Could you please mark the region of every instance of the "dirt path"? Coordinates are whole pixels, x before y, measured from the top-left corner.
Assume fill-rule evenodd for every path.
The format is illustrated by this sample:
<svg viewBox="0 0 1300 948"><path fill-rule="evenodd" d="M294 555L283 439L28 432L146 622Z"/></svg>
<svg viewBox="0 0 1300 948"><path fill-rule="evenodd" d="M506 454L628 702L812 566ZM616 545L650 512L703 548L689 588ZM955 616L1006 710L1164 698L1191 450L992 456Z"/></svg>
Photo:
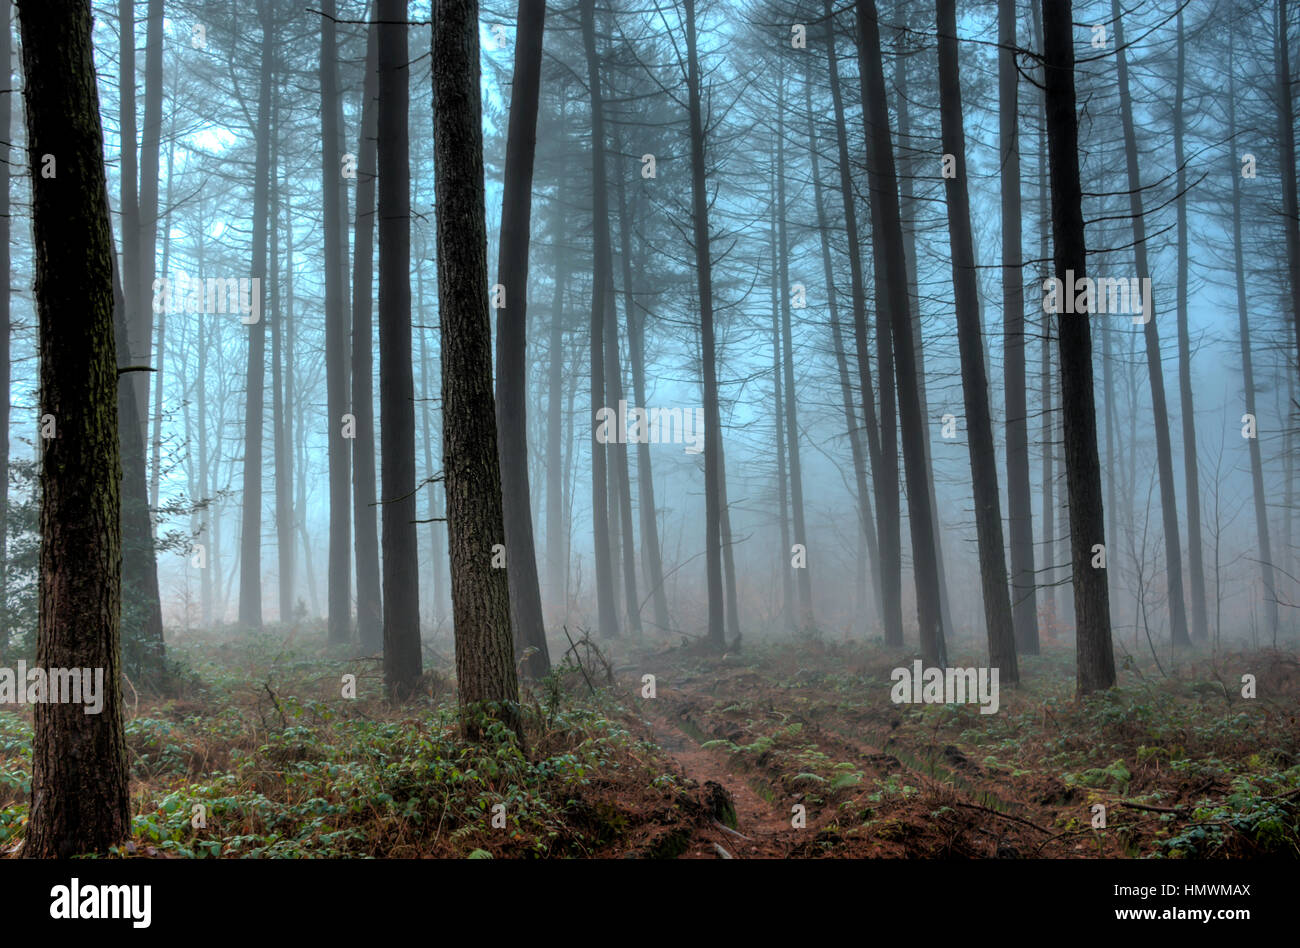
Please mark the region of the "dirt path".
<svg viewBox="0 0 1300 948"><path fill-rule="evenodd" d="M720 847L734 858L779 858L785 856L800 840L791 825L790 814L765 800L754 790L745 776L731 770L725 750L704 750L681 724L681 714L689 707L692 692L664 687L653 700L637 700L643 722L649 726L648 738L660 746L677 765L682 775L708 790L710 784L716 784L724 790L735 812L737 835L715 826L701 827L683 858L724 858L716 847Z"/></svg>

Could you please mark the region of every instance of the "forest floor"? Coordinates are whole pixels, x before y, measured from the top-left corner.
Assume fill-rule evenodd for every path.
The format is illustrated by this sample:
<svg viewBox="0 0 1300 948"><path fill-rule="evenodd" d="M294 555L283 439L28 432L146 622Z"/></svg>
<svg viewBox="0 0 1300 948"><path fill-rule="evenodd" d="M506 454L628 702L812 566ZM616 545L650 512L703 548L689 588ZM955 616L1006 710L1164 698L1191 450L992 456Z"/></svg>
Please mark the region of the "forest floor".
<svg viewBox="0 0 1300 948"><path fill-rule="evenodd" d="M172 858L238 857L1055 858L1300 856L1300 665L1291 654L1269 651L1190 654L1161 669L1123 658L1118 688L1079 701L1074 695L1073 648L1053 644L1043 656L1022 658L1020 687L1002 686L998 712L982 716L977 704L894 704L890 697L892 668L911 666L911 656L876 643L809 640L753 645L719 657L688 643L590 648L583 639L524 703L525 746L499 726L478 746L460 740L447 641L426 643L425 697L402 709L384 703L379 662L327 652L320 630L274 628L261 633L195 632L168 644L179 677L170 697L127 694L127 739L131 762L134 833L119 855ZM24 832L30 795L31 713L0 710L0 855L16 855ZM978 666L982 650L973 640L950 643L950 666ZM1255 697L1243 697L1242 675L1254 675ZM356 675L356 698L345 697L346 675Z"/></svg>

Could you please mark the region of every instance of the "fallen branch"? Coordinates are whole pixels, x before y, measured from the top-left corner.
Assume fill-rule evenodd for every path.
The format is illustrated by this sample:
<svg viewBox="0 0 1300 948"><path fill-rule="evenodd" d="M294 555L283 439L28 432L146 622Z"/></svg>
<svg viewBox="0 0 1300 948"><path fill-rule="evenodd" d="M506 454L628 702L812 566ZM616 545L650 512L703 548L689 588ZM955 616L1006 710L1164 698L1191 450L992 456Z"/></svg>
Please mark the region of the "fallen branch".
<svg viewBox="0 0 1300 948"><path fill-rule="evenodd" d="M1045 834L1050 834L1051 831L1025 819L1010 814L1006 814L982 805L962 802L956 802L955 805L958 806L978 810L1012 821L1031 827Z"/></svg>
<svg viewBox="0 0 1300 948"><path fill-rule="evenodd" d="M723 847L715 841L712 845L719 858L726 859L733 859L734 857Z"/></svg>
<svg viewBox="0 0 1300 948"><path fill-rule="evenodd" d="M752 839L727 826L719 821L713 820L712 822L714 827L724 832L743 840L752 842Z"/></svg>

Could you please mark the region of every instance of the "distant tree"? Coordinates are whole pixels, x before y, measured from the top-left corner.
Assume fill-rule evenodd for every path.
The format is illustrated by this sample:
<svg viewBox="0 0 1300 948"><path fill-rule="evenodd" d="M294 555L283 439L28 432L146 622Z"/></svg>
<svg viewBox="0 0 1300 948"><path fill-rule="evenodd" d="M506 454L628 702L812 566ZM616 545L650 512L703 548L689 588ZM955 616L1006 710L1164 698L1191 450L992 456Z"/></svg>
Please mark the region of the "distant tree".
<svg viewBox="0 0 1300 948"><path fill-rule="evenodd" d="M550 662L543 620L533 535L528 472L526 318L533 170L545 16L545 0L520 0L507 140L497 281L505 288L505 305L498 310L496 407L502 481L507 565L516 654L521 657L531 648L521 667L530 678L539 679L549 672Z"/></svg>
<svg viewBox="0 0 1300 948"><path fill-rule="evenodd" d="M342 181L340 116L342 103L338 87L335 0L323 0L322 7L319 71L321 130L322 206L324 250L326 392L327 398L329 529L328 570L328 641L346 642L351 636L351 615L349 473L348 442L341 429L348 393L346 289L346 243L340 196ZM353 413L361 412L356 427L374 433L371 404L353 405ZM358 557L358 575L364 571L363 561ZM368 352L369 336L364 341Z"/></svg>

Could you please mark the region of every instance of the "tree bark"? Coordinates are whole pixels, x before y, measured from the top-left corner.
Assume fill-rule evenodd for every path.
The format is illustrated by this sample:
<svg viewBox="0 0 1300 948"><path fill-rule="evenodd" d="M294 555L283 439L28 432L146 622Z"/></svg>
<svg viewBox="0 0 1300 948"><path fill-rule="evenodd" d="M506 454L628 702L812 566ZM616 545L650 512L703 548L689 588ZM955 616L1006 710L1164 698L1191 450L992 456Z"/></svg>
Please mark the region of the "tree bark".
<svg viewBox="0 0 1300 948"><path fill-rule="evenodd" d="M261 68L254 180L253 235L251 274L258 281L249 296L259 318L247 327L249 334L244 429L242 528L240 549L239 622L246 627L262 628L261 543L263 473L262 454L264 439L265 323L260 290L265 281L267 252L267 209L269 201L271 129L268 122L273 81L273 41L272 12L269 0L259 2L262 25Z"/></svg>
<svg viewBox="0 0 1300 948"><path fill-rule="evenodd" d="M957 43L955 0L937 0L938 70L943 152L957 159L956 176L944 178L951 247L955 307L977 531L977 539L990 665L1000 670L1000 681L1010 685L1019 681L1015 634L1008 586L995 449L979 310L979 296L972 239ZM1024 475L1028 480L1026 436ZM1018 274L1013 267L1013 277L1018 283Z"/></svg>
<svg viewBox="0 0 1300 948"><path fill-rule="evenodd" d="M373 307L374 247L376 223L378 92L377 52L378 26L373 22L369 25L360 132L357 154L351 321L351 413L358 420L352 446L352 506L357 582L357 630L361 652L373 655L383 649L383 614L379 554L378 514L376 492L373 368L374 360ZM345 548L340 565L347 580L347 554Z"/></svg>
<svg viewBox="0 0 1300 948"><path fill-rule="evenodd" d="M413 379L410 292L410 178L408 122L409 88L408 31L405 0L378 0L376 7L378 90L379 341L380 365L383 632L385 682L390 700L402 702L414 695L422 670L417 549ZM449 66L441 57L458 53L446 34L460 27L442 23L442 16L460 17L462 4L439 3L433 46L435 104L456 96L437 96ZM445 335L454 316L450 296L464 296L459 305L476 300L482 304L486 274L476 284L459 283L454 295L440 278L441 316ZM435 133L447 123L447 111L472 104L459 102L435 108ZM439 229L448 215L462 217L442 200L444 174L439 174ZM444 369L459 365L444 337ZM478 538L500 537L500 530L482 531ZM443 265L443 240L439 233L440 276ZM446 396L448 371L444 371L444 411L448 411ZM457 453L448 447L443 457L456 459ZM471 62L459 61L468 76ZM476 56L471 64L476 78L478 71ZM435 151L446 147L435 138ZM478 115L477 93L471 102ZM508 614L503 630L508 633Z"/></svg>
<svg viewBox="0 0 1300 948"><path fill-rule="evenodd" d="M439 291L442 352L443 452L450 547L458 690L466 736L480 736L479 710L493 713L519 734L518 687L512 649L509 588L505 572L492 567L490 546L505 537L492 376L491 330L484 290L488 284L487 277L477 1L473 0L437 0L433 33L434 128Z"/></svg>
<svg viewBox="0 0 1300 948"><path fill-rule="evenodd" d="M83 853L104 853L130 834L130 801L120 686L121 533L117 351L115 336L114 264L93 53L91 8L87 0L51 0L19 6L32 198L36 307L38 318L40 413L52 416L56 435L44 443L41 459L39 610L36 659L41 668L102 669L102 711L93 715L74 702L35 704L31 806L23 853L27 857L64 858Z"/></svg>
<svg viewBox="0 0 1300 948"><path fill-rule="evenodd" d="M1034 556L1026 384L1024 288L1020 154L1019 139L1016 0L999 0L999 118L1000 122L1002 266L1004 335L1004 389L1006 417L1008 508L1009 516L1011 589L1016 649L1036 655L1038 646L1035 560Z"/></svg>
<svg viewBox="0 0 1300 948"><path fill-rule="evenodd" d="M1152 399L1152 421L1155 431L1165 549L1171 635L1175 647L1190 647L1184 594L1179 524L1166 393L1164 385L1163 362L1152 293L1145 294L1144 334ZM1112 0L1111 4L1117 55L1117 75L1125 152L1129 200L1137 275L1143 286L1149 286L1150 276L1136 139L1129 84L1122 17L1118 0Z"/></svg>
<svg viewBox="0 0 1300 948"><path fill-rule="evenodd" d="M889 122L876 6L874 0L857 0L860 39L859 48L860 75L868 144L868 171L873 231L873 253L878 303L888 318L896 377L908 502L922 659L927 665L941 667L947 663L944 631L939 607L940 595L923 439L925 421L921 412L909 305L897 182ZM885 336L884 328L878 328L878 336Z"/></svg>
<svg viewBox="0 0 1300 948"><path fill-rule="evenodd" d="M527 298L532 186L545 14L545 0L519 0L515 44L515 58L508 124L497 279L505 289L505 305L498 310L496 404L508 579L516 656L523 674L536 682L551 670L542 611L532 524L528 468L527 423Z"/></svg>
<svg viewBox="0 0 1300 948"><path fill-rule="evenodd" d="M601 635L608 638L618 637L620 633L615 602L612 552L610 541L607 450L598 437L597 411L606 406L604 355L605 310L608 300L609 261L610 247L606 182L603 93L601 87L600 64L596 46L594 19L594 0L582 0L580 12L591 104L592 146L593 282L591 291L590 360L593 532L599 627Z"/></svg>
<svg viewBox="0 0 1300 948"><path fill-rule="evenodd" d="M896 460L894 464L894 491L888 494L889 470L882 453L882 423L877 417L868 338L865 281L859 247L861 246L855 209L856 205L847 140L847 132L833 34L828 46L830 84L836 123L841 198L844 206L850 274L854 333L861 398L864 411L866 445L878 515L874 560L877 564L880 611L886 643L900 646L903 640L901 602L901 557L899 538L899 502L896 480ZM834 33L830 0L824 0L824 11Z"/></svg>
<svg viewBox="0 0 1300 948"><path fill-rule="evenodd" d="M1080 695L1114 686L1115 672L1110 626L1108 583L1106 570L1092 568L1094 544L1105 545L1104 516L1094 408L1090 319L1074 315L1057 319L1062 409L1072 555L1074 597L1076 618L1077 686ZM1078 279L1086 274L1086 254L1078 160L1078 130L1075 103L1072 10L1071 0L1041 0L1044 40L1046 120L1051 176L1055 276L1064 282L1068 270Z"/></svg>
<svg viewBox="0 0 1300 948"><path fill-rule="evenodd" d="M1244 403L1244 412L1256 419L1256 436L1248 439L1255 519L1259 549L1260 576L1264 592L1264 611L1268 630L1276 637L1279 627L1279 619L1270 530L1257 409L1250 322L1248 314L1245 261L1242 240L1242 216L1241 177L1239 172L1233 174L1233 203L1232 232ZM1233 43L1231 33L1229 38L1228 141L1236 141L1236 105Z"/></svg>

